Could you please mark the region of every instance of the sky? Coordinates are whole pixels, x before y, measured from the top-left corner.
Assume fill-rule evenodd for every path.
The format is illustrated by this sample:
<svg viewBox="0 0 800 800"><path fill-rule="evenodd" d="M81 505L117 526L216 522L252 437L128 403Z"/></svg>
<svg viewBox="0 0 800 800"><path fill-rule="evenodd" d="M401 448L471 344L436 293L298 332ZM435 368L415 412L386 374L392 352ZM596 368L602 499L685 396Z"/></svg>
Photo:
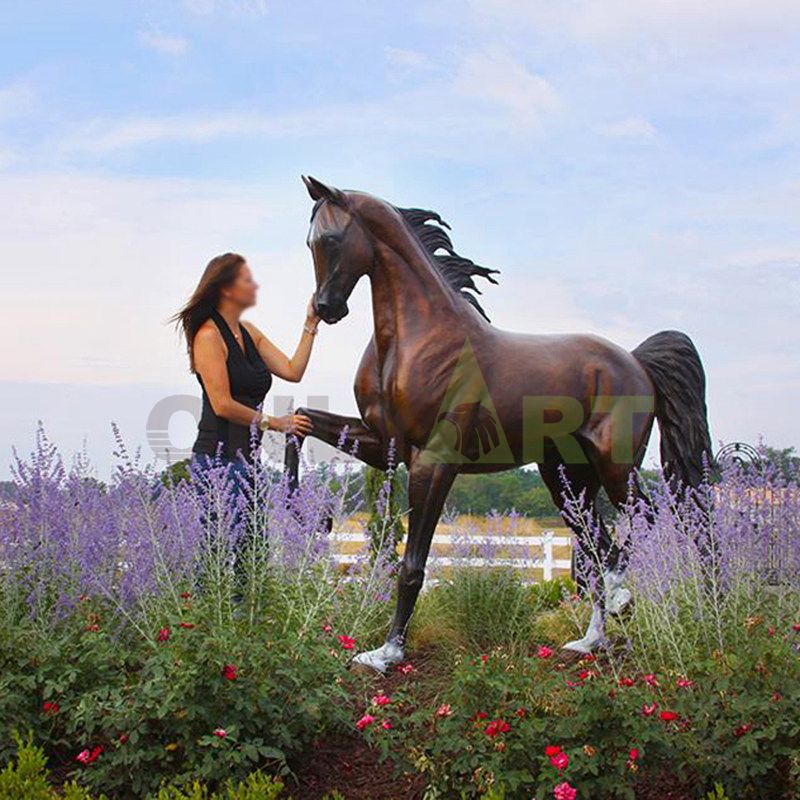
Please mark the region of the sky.
<svg viewBox="0 0 800 800"><path fill-rule="evenodd" d="M307 173L338 187L369 191L398 205L434 208L450 223L457 251L501 271L499 286L486 288L482 302L496 326L532 332L593 331L631 349L657 329L678 328L692 336L705 360L712 439L800 447L800 325L800 3L790 0L479 0L388 3L251 0L17 3L0 0L0 391L0 478L8 477L14 446L24 455L32 449L38 420L67 458L84 449L103 477L114 463L114 422L128 448L154 459L146 430L154 408L181 409L167 419L174 450L191 446L198 389L169 318L189 295L210 257L231 250L245 254L262 287L259 304L248 317L290 353L298 341L314 276L305 240L311 204L299 176ZM351 379L371 331L368 283L357 286L348 319L320 330L309 370L300 386L276 381L266 407L315 399L342 413L355 413Z"/></svg>

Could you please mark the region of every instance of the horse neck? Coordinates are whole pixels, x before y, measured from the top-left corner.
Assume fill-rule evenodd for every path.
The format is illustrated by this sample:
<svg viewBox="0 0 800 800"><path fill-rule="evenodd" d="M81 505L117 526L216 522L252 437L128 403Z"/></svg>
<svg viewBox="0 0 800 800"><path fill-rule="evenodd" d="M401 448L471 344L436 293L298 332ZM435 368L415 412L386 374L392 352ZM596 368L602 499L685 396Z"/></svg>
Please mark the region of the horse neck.
<svg viewBox="0 0 800 800"><path fill-rule="evenodd" d="M380 352L391 346L409 347L421 340L434 344L431 329L453 332L464 329L468 321L469 310L465 309L463 301L429 262L420 245L408 235L405 242L378 243L376 247L376 262L371 275L373 312L376 339Z"/></svg>

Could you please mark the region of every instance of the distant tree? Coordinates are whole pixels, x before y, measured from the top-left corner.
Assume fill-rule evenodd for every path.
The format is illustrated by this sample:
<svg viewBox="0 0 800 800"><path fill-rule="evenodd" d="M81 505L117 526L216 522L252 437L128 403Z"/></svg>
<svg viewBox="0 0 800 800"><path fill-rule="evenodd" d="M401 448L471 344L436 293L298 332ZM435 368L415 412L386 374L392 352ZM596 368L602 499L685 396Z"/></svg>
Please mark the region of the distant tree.
<svg viewBox="0 0 800 800"><path fill-rule="evenodd" d="M187 458L170 465L161 473L161 482L166 486L175 486L185 480L191 480L190 459Z"/></svg>
<svg viewBox="0 0 800 800"><path fill-rule="evenodd" d="M16 484L12 481L0 481L0 499L11 500L16 496Z"/></svg>
<svg viewBox="0 0 800 800"><path fill-rule="evenodd" d="M518 468L502 472L480 475L471 475L463 474L458 476L448 497L447 508L451 513L485 515L495 511L499 513L510 513L513 509L523 516L536 517L551 517L559 514L538 471L531 469Z"/></svg>
<svg viewBox="0 0 800 800"><path fill-rule="evenodd" d="M780 448L764 447L764 458L769 464L773 466L787 479L797 479L800 474L800 457L797 453L795 447Z"/></svg>

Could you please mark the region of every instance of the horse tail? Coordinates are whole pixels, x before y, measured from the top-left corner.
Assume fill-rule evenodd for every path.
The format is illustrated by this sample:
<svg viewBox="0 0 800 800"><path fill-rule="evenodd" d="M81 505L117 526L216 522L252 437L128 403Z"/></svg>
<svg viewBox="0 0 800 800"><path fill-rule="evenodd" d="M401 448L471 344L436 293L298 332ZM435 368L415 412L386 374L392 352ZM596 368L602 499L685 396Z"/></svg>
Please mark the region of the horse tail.
<svg viewBox="0 0 800 800"><path fill-rule="evenodd" d="M675 477L684 484L696 487L703 481L707 459L710 465L712 448L708 425L705 396L706 380L700 356L692 341L686 334L676 331L662 331L651 336L631 352L645 370L655 386L655 413L660 429L660 452L662 467L668 477Z"/></svg>

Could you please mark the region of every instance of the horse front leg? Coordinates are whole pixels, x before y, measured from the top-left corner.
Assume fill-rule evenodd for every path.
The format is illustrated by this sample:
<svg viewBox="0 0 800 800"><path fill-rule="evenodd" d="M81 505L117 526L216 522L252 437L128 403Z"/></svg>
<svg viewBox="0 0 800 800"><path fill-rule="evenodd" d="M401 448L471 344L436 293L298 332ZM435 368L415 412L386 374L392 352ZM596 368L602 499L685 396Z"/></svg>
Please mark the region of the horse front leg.
<svg viewBox="0 0 800 800"><path fill-rule="evenodd" d="M360 418L344 416L325 411L301 407L294 412L311 418L313 429L308 435L351 455L369 465L385 471L390 467L389 458L390 443L385 441ZM294 491L299 485L300 452L303 440L294 435L286 435L284 455L284 470L288 477L290 489Z"/></svg>
<svg viewBox="0 0 800 800"><path fill-rule="evenodd" d="M423 463L417 454L409 467L408 495L410 508L407 542L398 577L396 609L389 633L384 644L378 649L361 653L354 658L354 663L362 665L383 673L391 666L402 661L405 656L404 648L407 629L419 593L424 582L425 568L432 539L448 493L458 472L458 464Z"/></svg>
<svg viewBox="0 0 800 800"><path fill-rule="evenodd" d="M361 419L303 407L296 410L296 414L303 414L312 420L313 429L308 435L350 454L369 465L385 471L390 467L390 442L385 441ZM300 453L303 440L295 435L286 435L284 456L284 471L287 476L290 499L299 487L299 475ZM323 527L329 534L333 526L333 517L331 513L327 513L322 523ZM296 515L302 513L295 508Z"/></svg>

